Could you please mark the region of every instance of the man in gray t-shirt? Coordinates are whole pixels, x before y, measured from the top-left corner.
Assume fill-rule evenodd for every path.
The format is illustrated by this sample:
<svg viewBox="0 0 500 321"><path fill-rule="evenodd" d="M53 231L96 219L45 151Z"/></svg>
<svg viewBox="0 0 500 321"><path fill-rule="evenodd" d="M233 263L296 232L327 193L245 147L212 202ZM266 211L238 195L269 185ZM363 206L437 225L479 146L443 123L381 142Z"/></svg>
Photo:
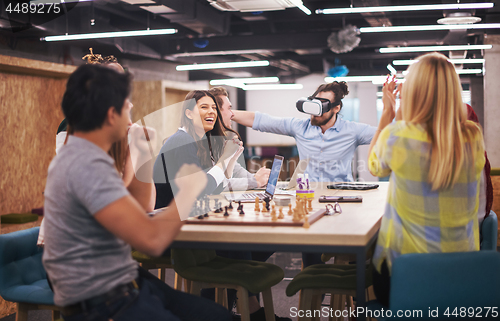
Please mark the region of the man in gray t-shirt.
<svg viewBox="0 0 500 321"><path fill-rule="evenodd" d="M176 179L182 204L171 205L151 219L125 187L108 152L113 143L125 138L130 124L130 112L132 105L128 99L131 89L131 75L96 65L82 65L69 77L61 108L74 132L50 164L45 191L45 242L43 263L53 287L55 305L60 306L65 320L103 320L112 319L116 321L155 320L177 321L181 320L210 321L230 320L230 313L222 307L204 299L176 291L138 267L131 255L131 246L144 253L155 256L161 255L170 244L182 226L181 217L187 216L195 200L206 184L207 179L205 173L194 165L184 165ZM143 164L141 171L148 170L152 174L152 161L147 162L149 148L143 130L132 127L130 150L139 164Z"/></svg>
<svg viewBox="0 0 500 321"><path fill-rule="evenodd" d="M105 207L129 194L115 168L113 159L102 149L87 140L70 135L66 144L50 164L45 192L45 209L48 214L45 220L45 247L43 259L44 265L50 273L53 286L56 290L54 299L57 306L66 306L87 299L97 294L104 293L121 284L129 282L137 278L137 263L131 256L130 246L107 230L92 216ZM69 264L72 268L68 269Z"/></svg>

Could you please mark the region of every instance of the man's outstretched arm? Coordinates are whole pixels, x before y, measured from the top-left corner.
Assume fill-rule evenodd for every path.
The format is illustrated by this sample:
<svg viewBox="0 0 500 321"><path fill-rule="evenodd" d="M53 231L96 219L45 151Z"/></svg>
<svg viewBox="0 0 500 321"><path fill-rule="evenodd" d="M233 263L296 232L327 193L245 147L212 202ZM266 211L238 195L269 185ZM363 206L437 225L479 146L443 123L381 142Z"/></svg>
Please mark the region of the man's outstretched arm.
<svg viewBox="0 0 500 321"><path fill-rule="evenodd" d="M244 126L248 127L252 127L253 125L254 120L255 116L255 112L236 110L233 111L234 115L232 119L232 120Z"/></svg>

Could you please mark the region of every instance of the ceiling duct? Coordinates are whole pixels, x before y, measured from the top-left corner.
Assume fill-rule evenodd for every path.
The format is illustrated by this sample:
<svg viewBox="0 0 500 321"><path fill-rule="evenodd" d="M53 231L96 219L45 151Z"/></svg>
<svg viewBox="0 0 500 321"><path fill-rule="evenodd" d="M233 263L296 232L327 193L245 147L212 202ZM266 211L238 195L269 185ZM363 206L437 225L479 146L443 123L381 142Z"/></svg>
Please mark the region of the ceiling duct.
<svg viewBox="0 0 500 321"><path fill-rule="evenodd" d="M266 11L283 10L287 8L297 7L294 1L288 0L242 0L207 0L211 5L219 10L224 11L238 11L245 12Z"/></svg>

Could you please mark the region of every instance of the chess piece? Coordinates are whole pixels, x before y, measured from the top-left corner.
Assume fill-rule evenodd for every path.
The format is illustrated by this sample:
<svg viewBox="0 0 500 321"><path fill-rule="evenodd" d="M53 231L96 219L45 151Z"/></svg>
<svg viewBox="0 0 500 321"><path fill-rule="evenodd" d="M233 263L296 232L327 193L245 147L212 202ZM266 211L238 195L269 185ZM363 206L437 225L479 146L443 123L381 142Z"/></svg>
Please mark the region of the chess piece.
<svg viewBox="0 0 500 321"><path fill-rule="evenodd" d="M229 204L228 208L232 210L233 208L232 201L230 201Z"/></svg>
<svg viewBox="0 0 500 321"><path fill-rule="evenodd" d="M225 206L225 211L223 215L226 217L229 216L228 210L228 206Z"/></svg>
<svg viewBox="0 0 500 321"><path fill-rule="evenodd" d="M289 203L288 206L289 209L287 214L290 216L293 214L292 205L293 204Z"/></svg>
<svg viewBox="0 0 500 321"><path fill-rule="evenodd" d="M262 213L269 212L269 201L270 201L268 197L264 198L262 206Z"/></svg>
<svg viewBox="0 0 500 321"><path fill-rule="evenodd" d="M276 215L276 211L274 203L272 206L271 215L275 215L274 216Z"/></svg>
<svg viewBox="0 0 500 321"><path fill-rule="evenodd" d="M270 203L271 199L269 197L265 197L264 199L266 211L267 213L270 209Z"/></svg>
<svg viewBox="0 0 500 321"><path fill-rule="evenodd" d="M255 200L255 209L254 209L256 213L260 212L260 205L259 203L260 201L258 197L256 197Z"/></svg>
<svg viewBox="0 0 500 321"><path fill-rule="evenodd" d="M277 217L276 215L276 211L274 209L274 204L273 206L273 210L271 212L272 221L275 222L279 219Z"/></svg>
<svg viewBox="0 0 500 321"><path fill-rule="evenodd" d="M240 211L243 207L242 203L240 202L242 201L238 201L238 205L239 203L237 210Z"/></svg>
<svg viewBox="0 0 500 321"><path fill-rule="evenodd" d="M209 215L210 214L206 213L205 212L204 217L209 217Z"/></svg>
<svg viewBox="0 0 500 321"><path fill-rule="evenodd" d="M243 211L243 207L242 207L239 213L240 215L244 215L246 213Z"/></svg>
<svg viewBox="0 0 500 321"><path fill-rule="evenodd" d="M310 226L309 221L308 223L308 218L307 214L304 218L304 220L303 227L305 228L309 228Z"/></svg>
<svg viewBox="0 0 500 321"><path fill-rule="evenodd" d="M312 199L309 199L308 202L308 210L309 212L313 210L312 203Z"/></svg>
<svg viewBox="0 0 500 321"><path fill-rule="evenodd" d="M284 219L283 208L281 205L279 208L279 212L278 219Z"/></svg>
<svg viewBox="0 0 500 321"><path fill-rule="evenodd" d="M198 218L199 219L203 219L205 217L203 215L199 215Z"/></svg>

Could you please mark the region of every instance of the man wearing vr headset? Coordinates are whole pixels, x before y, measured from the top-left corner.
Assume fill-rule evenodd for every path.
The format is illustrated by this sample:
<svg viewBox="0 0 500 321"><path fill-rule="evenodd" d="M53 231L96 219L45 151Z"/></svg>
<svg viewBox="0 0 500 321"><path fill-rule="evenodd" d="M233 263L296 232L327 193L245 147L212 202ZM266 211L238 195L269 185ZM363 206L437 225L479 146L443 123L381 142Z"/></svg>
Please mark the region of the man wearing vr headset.
<svg viewBox="0 0 500 321"><path fill-rule="evenodd" d="M262 113L235 110L233 120L242 125L261 131L291 136L295 138L300 159L310 159L306 172L311 181L336 182L348 182L353 181L352 170L352 159L357 145L369 145L377 127L375 127L360 123L348 121L337 116L342 107L342 100L348 93L348 88L346 82L336 82L320 85L312 96L308 98L302 98L297 101L296 107L300 111L311 115L311 119L302 119L290 117L285 118L275 117Z"/></svg>

